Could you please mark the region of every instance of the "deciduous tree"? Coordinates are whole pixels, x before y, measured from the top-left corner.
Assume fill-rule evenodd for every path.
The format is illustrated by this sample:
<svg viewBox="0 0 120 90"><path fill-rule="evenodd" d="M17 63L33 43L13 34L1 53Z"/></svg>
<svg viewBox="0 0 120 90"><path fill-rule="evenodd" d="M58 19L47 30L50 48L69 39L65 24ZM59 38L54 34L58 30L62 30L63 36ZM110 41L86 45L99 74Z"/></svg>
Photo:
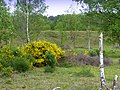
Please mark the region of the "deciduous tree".
<svg viewBox="0 0 120 90"><path fill-rule="evenodd" d="M14 31L13 32L14 29L11 16L9 12L9 8L7 7L5 2L3 1L5 0L0 0L0 44L2 41L6 41L6 44L8 42L13 35Z"/></svg>
<svg viewBox="0 0 120 90"><path fill-rule="evenodd" d="M120 0L72 0L75 1L81 4L82 3L84 3L89 6L89 8L91 11L92 12L94 11L99 18L100 20L101 18L101 29L108 38L108 40L112 41L114 43L118 43L120 47L120 24L119 26L120 20ZM94 14L95 16L95 13Z"/></svg>
<svg viewBox="0 0 120 90"><path fill-rule="evenodd" d="M34 13L37 14L41 14L45 11L46 7L45 3L44 2L46 1L42 0L17 0L16 5L17 9L16 7L17 11L20 11L18 12L23 13L21 14L27 17L24 18L25 19L21 21L27 22L25 23L26 27L25 26L26 30L27 42L30 42L30 36L29 25L30 21L29 23L30 19L29 21L29 16ZM22 18L20 18L18 19L23 19L23 18L24 17L18 16ZM9 0L12 1L14 0Z"/></svg>

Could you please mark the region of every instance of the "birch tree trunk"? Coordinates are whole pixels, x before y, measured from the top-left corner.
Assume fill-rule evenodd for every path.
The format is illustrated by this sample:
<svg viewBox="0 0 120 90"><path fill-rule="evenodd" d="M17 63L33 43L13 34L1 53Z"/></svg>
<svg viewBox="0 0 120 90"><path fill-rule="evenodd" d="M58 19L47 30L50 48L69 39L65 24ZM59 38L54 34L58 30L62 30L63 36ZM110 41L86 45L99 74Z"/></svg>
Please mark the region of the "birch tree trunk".
<svg viewBox="0 0 120 90"><path fill-rule="evenodd" d="M90 45L90 29L88 28L89 29L88 32L88 50L90 51L91 46Z"/></svg>
<svg viewBox="0 0 120 90"><path fill-rule="evenodd" d="M103 56L103 34L101 33L99 37L99 42L100 56L100 75L101 85L101 89L102 89L106 86L106 82L104 73L104 69Z"/></svg>
<svg viewBox="0 0 120 90"><path fill-rule="evenodd" d="M26 29L27 39L27 43L30 42L29 29L29 13L28 8L29 0L26 1L27 7L27 14L26 12L27 16L27 21L26 19L27 25Z"/></svg>
<svg viewBox="0 0 120 90"><path fill-rule="evenodd" d="M114 79L113 86L113 90L118 90L118 76L116 74Z"/></svg>

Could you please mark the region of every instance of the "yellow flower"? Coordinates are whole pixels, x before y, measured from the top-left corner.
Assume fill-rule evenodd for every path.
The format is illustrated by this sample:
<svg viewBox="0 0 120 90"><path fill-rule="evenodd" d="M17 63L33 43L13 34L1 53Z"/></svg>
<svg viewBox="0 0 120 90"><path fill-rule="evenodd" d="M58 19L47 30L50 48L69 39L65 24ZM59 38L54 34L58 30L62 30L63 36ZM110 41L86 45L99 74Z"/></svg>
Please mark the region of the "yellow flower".
<svg viewBox="0 0 120 90"><path fill-rule="evenodd" d="M88 49L87 51L86 49L84 52L84 55L88 55L89 53Z"/></svg>
<svg viewBox="0 0 120 90"><path fill-rule="evenodd" d="M60 57L65 54L65 52L55 44L45 41L36 41L38 42L35 41L27 44L26 44L24 48L23 49L24 52L27 53L31 54L38 60L36 62L40 63L44 61L46 53L49 51L53 54L54 54L56 59L62 58ZM42 59L42 60L37 58L41 57Z"/></svg>
<svg viewBox="0 0 120 90"><path fill-rule="evenodd" d="M42 64L40 63L44 62L44 59L37 59L37 63Z"/></svg>

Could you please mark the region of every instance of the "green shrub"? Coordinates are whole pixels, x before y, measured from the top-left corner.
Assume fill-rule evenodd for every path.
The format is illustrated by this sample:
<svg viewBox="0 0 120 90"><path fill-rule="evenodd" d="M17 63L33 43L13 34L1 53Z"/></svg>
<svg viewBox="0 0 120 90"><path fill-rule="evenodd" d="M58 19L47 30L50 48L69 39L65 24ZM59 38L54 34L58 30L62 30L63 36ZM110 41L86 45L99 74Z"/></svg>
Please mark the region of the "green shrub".
<svg viewBox="0 0 120 90"><path fill-rule="evenodd" d="M33 65L36 61L36 59L30 54L25 54L21 57L23 58L29 62L30 63L30 67L32 70Z"/></svg>
<svg viewBox="0 0 120 90"><path fill-rule="evenodd" d="M8 46L5 47L0 50L0 59L3 59L7 61L11 61L15 56L22 56L22 53L20 48L16 47L8 47L10 46L6 47Z"/></svg>
<svg viewBox="0 0 120 90"><path fill-rule="evenodd" d="M15 57L12 61L11 66L15 69L13 70L17 70L19 72L25 72L29 70L30 68L30 62L24 58L20 57Z"/></svg>
<svg viewBox="0 0 120 90"><path fill-rule="evenodd" d="M9 66L9 67L2 68L1 72L1 76L4 77L10 77L11 76L13 72L13 68Z"/></svg>
<svg viewBox="0 0 120 90"><path fill-rule="evenodd" d="M55 66L57 61L56 60L55 55L53 54L49 51L48 51L45 56L45 58L47 65L48 65L53 68L55 67L53 66Z"/></svg>
<svg viewBox="0 0 120 90"><path fill-rule="evenodd" d="M3 60L6 62L10 62L14 56L11 52L12 51L8 50L2 49L0 55L0 61Z"/></svg>
<svg viewBox="0 0 120 90"><path fill-rule="evenodd" d="M13 55L16 56L20 56L24 53L22 53L20 48L18 47L11 47L10 50L11 50Z"/></svg>
<svg viewBox="0 0 120 90"><path fill-rule="evenodd" d="M15 47L7 47L7 46L3 48L0 50L0 63L4 66L2 67L7 67L11 66L11 63L12 59L13 59L17 56L21 57L22 55L22 53L19 48Z"/></svg>
<svg viewBox="0 0 120 90"><path fill-rule="evenodd" d="M45 60L47 64L46 69L45 67L45 72L53 72L55 69L56 62L57 62L54 54L52 54L49 50L45 55Z"/></svg>
<svg viewBox="0 0 120 90"><path fill-rule="evenodd" d="M98 56L98 54L96 50L90 50L89 53L89 55L93 57L94 56Z"/></svg>
<svg viewBox="0 0 120 90"><path fill-rule="evenodd" d="M0 72L1 70L3 67L3 66L0 62Z"/></svg>
<svg viewBox="0 0 120 90"><path fill-rule="evenodd" d="M14 68L12 69L19 71L20 72L24 72L30 69L31 68L32 68L34 62L35 64L35 58L30 54L26 54L23 52L22 51L20 48L14 47L4 47L6 48L2 48L0 51L0 63L3 65L1 66L6 68L10 66Z"/></svg>
<svg viewBox="0 0 120 90"><path fill-rule="evenodd" d="M24 54L22 57L29 61L34 63L35 62L35 58L30 54Z"/></svg>
<svg viewBox="0 0 120 90"><path fill-rule="evenodd" d="M92 51L93 55L99 56L100 54L100 50L99 49L96 49L92 50L93 52ZM103 50L103 54L106 58L107 56L107 54L105 50Z"/></svg>
<svg viewBox="0 0 120 90"><path fill-rule="evenodd" d="M0 59L0 63L2 64L2 67L9 67L11 63L11 61L7 61L3 59Z"/></svg>

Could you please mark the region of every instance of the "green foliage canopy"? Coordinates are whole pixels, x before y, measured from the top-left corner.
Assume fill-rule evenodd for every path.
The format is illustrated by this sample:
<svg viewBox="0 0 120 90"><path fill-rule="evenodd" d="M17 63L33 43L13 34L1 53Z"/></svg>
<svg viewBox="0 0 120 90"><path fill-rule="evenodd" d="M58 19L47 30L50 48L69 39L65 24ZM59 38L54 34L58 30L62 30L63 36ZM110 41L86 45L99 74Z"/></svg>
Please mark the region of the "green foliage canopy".
<svg viewBox="0 0 120 90"><path fill-rule="evenodd" d="M75 1L81 4L84 3L89 6L89 11L94 12L92 11L97 12L93 14L95 15L96 13L97 17L99 17L99 20L101 20L101 29L108 38L108 40L112 41L114 43L118 43L120 47L120 24L119 26L120 20L120 0L72 0Z"/></svg>
<svg viewBox="0 0 120 90"><path fill-rule="evenodd" d="M49 23L48 25L44 18L41 14L38 15L34 13L29 16L30 17L29 22L30 20L29 25L30 33L32 38L38 38L41 32L42 31L51 29L50 28Z"/></svg>
<svg viewBox="0 0 120 90"><path fill-rule="evenodd" d="M81 16L80 15L72 14L66 14L68 15L63 15L59 16L59 18L55 27L55 29L60 30L69 31L74 30L72 31L80 30L84 30L84 24L82 23Z"/></svg>
<svg viewBox="0 0 120 90"><path fill-rule="evenodd" d="M28 37L27 33L29 33L29 36L32 40L34 36L34 39L39 34L41 30L44 30L49 28L49 24L48 26L45 21L43 16L41 15L45 10L47 7L44 0L17 0L16 5L15 3L16 7L16 8L13 14L14 26L15 26L16 34L19 38L20 37L21 40L24 45L24 42L28 41Z"/></svg>
<svg viewBox="0 0 120 90"><path fill-rule="evenodd" d="M9 12L8 13L9 10L6 5L4 1L2 0L0 2L0 41L3 41L1 40L5 41L9 40L12 35L13 35L13 31L14 29L11 16Z"/></svg>
<svg viewBox="0 0 120 90"><path fill-rule="evenodd" d="M44 2L46 1L44 0L17 0L16 7L17 5L17 9L18 7L20 11L21 9L21 11L26 13L27 11L27 5L28 7L28 12L31 13L43 13L47 7ZM10 0L10 1L11 1L12 0Z"/></svg>

